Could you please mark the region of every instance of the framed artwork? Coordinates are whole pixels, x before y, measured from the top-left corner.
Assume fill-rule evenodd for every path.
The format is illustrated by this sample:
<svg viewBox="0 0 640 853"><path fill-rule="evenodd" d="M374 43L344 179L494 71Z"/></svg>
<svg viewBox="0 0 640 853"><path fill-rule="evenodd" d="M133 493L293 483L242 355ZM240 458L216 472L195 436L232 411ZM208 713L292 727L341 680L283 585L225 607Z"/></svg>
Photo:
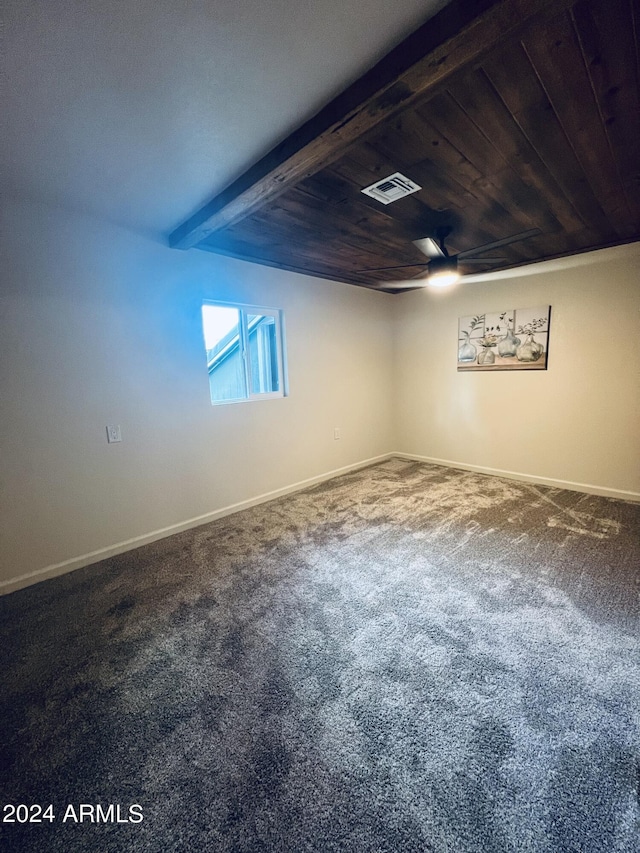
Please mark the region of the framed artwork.
<svg viewBox="0 0 640 853"><path fill-rule="evenodd" d="M544 370L547 368L551 306L520 308L459 318L457 371L494 370Z"/></svg>

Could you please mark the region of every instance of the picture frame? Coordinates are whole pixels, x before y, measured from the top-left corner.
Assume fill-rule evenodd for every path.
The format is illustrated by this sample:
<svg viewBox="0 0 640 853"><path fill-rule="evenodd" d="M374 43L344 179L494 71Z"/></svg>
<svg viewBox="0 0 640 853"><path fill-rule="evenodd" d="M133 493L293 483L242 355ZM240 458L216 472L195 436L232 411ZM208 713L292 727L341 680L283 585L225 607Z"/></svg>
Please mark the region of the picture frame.
<svg viewBox="0 0 640 853"><path fill-rule="evenodd" d="M457 371L546 370L548 363L551 305L528 308L521 308L481 313L458 318L458 346Z"/></svg>

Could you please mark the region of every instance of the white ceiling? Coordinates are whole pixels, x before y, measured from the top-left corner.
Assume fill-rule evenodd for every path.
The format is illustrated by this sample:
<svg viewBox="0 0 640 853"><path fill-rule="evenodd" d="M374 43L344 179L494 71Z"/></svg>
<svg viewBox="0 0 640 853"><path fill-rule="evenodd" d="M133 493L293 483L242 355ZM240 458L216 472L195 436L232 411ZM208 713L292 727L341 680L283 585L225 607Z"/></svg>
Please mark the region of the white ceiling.
<svg viewBox="0 0 640 853"><path fill-rule="evenodd" d="M1 113L0 177L4 191L106 218L112 222L165 239L168 233L340 91L446 3L440 0L320 0L25 0L3 0Z"/></svg>

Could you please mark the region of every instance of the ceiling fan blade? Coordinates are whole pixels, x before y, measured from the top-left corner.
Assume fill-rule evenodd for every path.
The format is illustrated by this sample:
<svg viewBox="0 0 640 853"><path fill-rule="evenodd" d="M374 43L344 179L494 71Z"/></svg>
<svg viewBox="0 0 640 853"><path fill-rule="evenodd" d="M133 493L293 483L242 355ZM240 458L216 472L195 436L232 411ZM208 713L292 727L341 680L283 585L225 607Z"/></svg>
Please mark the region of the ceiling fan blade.
<svg viewBox="0 0 640 853"><path fill-rule="evenodd" d="M486 258L467 257L461 258L458 256L459 261L464 264L483 263L481 264L490 263L498 263L505 262L508 260L504 257L484 257Z"/></svg>
<svg viewBox="0 0 640 853"><path fill-rule="evenodd" d="M527 239L542 233L540 229L535 228L484 245L471 250L464 251L450 257L453 263L459 261L463 264L492 264L503 263L509 259L497 256L483 257L475 256L489 250ZM417 280L429 278L429 271L425 268L429 267L430 261L424 263L415 263L357 270L358 273L368 273L418 268L422 266L426 269L403 281L379 282L375 285L376 289L407 289L421 286L411 283ZM444 233L440 246L435 238L427 237L412 241L419 250L433 261L433 265L449 257L444 249Z"/></svg>
<svg viewBox="0 0 640 853"><path fill-rule="evenodd" d="M429 277L428 271L424 270L417 274L413 275L409 278L386 282L382 281L375 282L375 289L392 289L396 290L411 289L415 289L426 285Z"/></svg>
<svg viewBox="0 0 640 853"><path fill-rule="evenodd" d="M359 273L370 272L375 272L402 269L412 268L424 266L424 267L428 266L428 262L426 263L416 263L394 266L375 268L368 268L355 271Z"/></svg>
<svg viewBox="0 0 640 853"><path fill-rule="evenodd" d="M445 254L440 247L435 239L431 237L427 237L412 241L413 243L422 253L431 258L438 257L443 257Z"/></svg>
<svg viewBox="0 0 640 853"><path fill-rule="evenodd" d="M416 289L426 285L426 278L424 281L424 285L418 282L412 283L411 281L401 282L378 282L373 289L390 290Z"/></svg>
<svg viewBox="0 0 640 853"><path fill-rule="evenodd" d="M458 253L459 260L465 260L467 256L473 256L488 250L508 245L512 243L527 239L531 237L536 236L542 233L540 229L535 228L500 240L485 244L476 248Z"/></svg>

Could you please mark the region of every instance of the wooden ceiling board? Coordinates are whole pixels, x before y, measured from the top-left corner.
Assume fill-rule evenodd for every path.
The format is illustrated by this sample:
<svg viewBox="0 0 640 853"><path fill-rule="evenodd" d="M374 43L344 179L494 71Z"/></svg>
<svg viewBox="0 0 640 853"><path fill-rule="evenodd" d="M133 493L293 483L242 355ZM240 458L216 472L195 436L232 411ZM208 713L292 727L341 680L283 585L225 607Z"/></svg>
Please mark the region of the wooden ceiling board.
<svg viewBox="0 0 640 853"><path fill-rule="evenodd" d="M436 98L419 109L418 113L424 119L428 114L430 121L424 121L425 130L431 139L432 149L432 159L443 172L447 168L457 175L458 180L475 200L465 205L465 212L478 222L487 223L486 231L493 240L507 235L515 220L521 225L515 231L522 231L535 226L553 230L558 227L558 223L545 205L541 205L538 197L523 183L518 174L482 134L455 101L449 96Z"/></svg>
<svg viewBox="0 0 640 853"><path fill-rule="evenodd" d="M210 250L223 249L227 252L237 249L246 259L250 254L251 245L259 246L259 257L274 262L280 256L288 267L295 266L308 272L316 269L334 279L360 269L361 265L352 259L354 252L363 248L357 245L358 240L371 245L369 249L379 266L386 262L386 257L371 236L372 232L351 228L347 220L341 221L339 216L332 216L330 223L326 222L326 208L319 200L307 198L299 188L286 193L270 206L269 210L248 218L242 224L214 234L204 245ZM332 250L327 251L327 246L319 244L315 236L320 226ZM303 227L299 217L301 210L305 217Z"/></svg>
<svg viewBox="0 0 640 853"><path fill-rule="evenodd" d="M616 235L594 193L570 143L522 47L519 43L503 51L489 60L484 67L488 78L544 166L562 190L567 201L583 225L588 225L598 232L608 232L610 240L614 240ZM570 225L565 225L565 230L574 230Z"/></svg>
<svg viewBox="0 0 640 853"><path fill-rule="evenodd" d="M569 231L581 228L583 224L576 211L514 117L510 112L491 83L484 69L473 71L473 83L468 75L453 84L449 90L451 95L483 134L491 140L526 187L538 187L545 204L543 215L548 221L539 225L549 232L558 227ZM534 215L534 210L528 208L524 213L530 218Z"/></svg>
<svg viewBox="0 0 640 853"><path fill-rule="evenodd" d="M384 177L397 169L418 182L422 187L422 191L385 207L373 200L361 195L366 205L383 207L390 222L388 227L400 234L401 244L417 258L422 254L409 243L413 239L420 238L441 223L451 224L455 230L447 244L458 252L506 235L490 227L489 210L499 213L491 199L478 183L482 176L470 163L471 176L467 178L465 164L459 153L442 138L438 144L438 155L433 155L431 174L449 175L456 174L457 180L450 178L448 190L441 184L439 193L433 197L429 171L423 171L426 162L410 168L405 165L403 145L406 138L404 130L397 132L388 127L386 137L387 150L381 152L378 135L369 136L370 141L352 147L345 161L340 161L331 168L346 176L354 177L354 191L358 192L364 182L369 183ZM433 140L437 133L432 130L427 132L422 122L423 139ZM458 202L464 196L463 204Z"/></svg>
<svg viewBox="0 0 640 853"><path fill-rule="evenodd" d="M284 224L288 230L291 238L296 240L303 254L313 250L320 251L324 257L332 257L334 266L336 254L344 250L353 255L364 253L371 254L381 263L386 257L385 252L396 251L399 247L389 240L377 242L376 238L379 230L360 217L354 224L354 218L348 217L348 210L342 211L342 206L332 207L329 218L327 203L311 196L298 187L290 190L271 205L268 212L263 215L263 227L269 229L271 222ZM320 229L328 245L323 244L317 237ZM354 257L353 264L355 269L361 269L361 262Z"/></svg>
<svg viewBox="0 0 640 853"><path fill-rule="evenodd" d="M456 251L463 251L505 236L504 228L511 228L510 234L532 228L530 220L524 212L513 219L502 205L497 193L484 176L463 154L435 129L421 119L417 110L411 118L421 121L423 146L427 140L434 173L442 175L455 175L447 189L441 187L441 193L433 200L431 193L431 185L419 166L406 166L404 156L404 126L399 130L388 128L385 135L384 153L379 150L381 146L377 135L370 137L370 141L354 147L350 152L350 169L354 160L361 164L365 160L375 167L376 173L368 176L373 181L397 169L418 182L423 188L421 192L388 206L389 216L393 215L396 221L405 225L405 243L424 235L439 223L451 224L454 230L448 242L449 247ZM422 204L417 196L422 196L429 202L428 206ZM465 199L463 205L456 204L462 193ZM391 159L394 150L397 156ZM514 221L520 224L514 228Z"/></svg>
<svg viewBox="0 0 640 853"><path fill-rule="evenodd" d="M452 254L535 228L541 233L487 254L504 260L490 265L461 266L463 273L510 267L640 239L640 95L638 65L638 11L634 0L503 0L455 1L426 25L335 101L173 233L172 244L228 254L265 264L378 289L426 273L426 258L411 241L434 233L440 225L452 228L446 244ZM398 171L420 184L421 190L386 206L362 193L362 188Z"/></svg>
<svg viewBox="0 0 640 853"><path fill-rule="evenodd" d="M380 238L395 245L397 252L404 253L407 262L422 257L421 253L412 245L411 240L421 238L442 220L442 211L435 206L429 192L429 187L417 169L410 170L404 167L400 157L392 161L369 144L362 144L351 150L349 159L338 161L331 170L343 177L351 187L354 204L372 213L379 209L384 211L384 220L374 220L370 217L371 224L379 223L379 227L371 232L374 239ZM411 177L423 188L420 192L402 199L390 205L385 206L363 194L360 188L383 178L397 170L406 174L411 170ZM324 178L326 173L322 172L319 177Z"/></svg>
<svg viewBox="0 0 640 853"><path fill-rule="evenodd" d="M630 0L612 0L607 9L592 7L586 2L577 3L572 12L581 47L602 121L630 209L637 222L640 217L640 202L637 189L640 184L640 74L634 36L640 24L640 9ZM626 10L632 23L630 27L618 30L611 22L624 17Z"/></svg>
<svg viewBox="0 0 640 853"><path fill-rule="evenodd" d="M524 42L524 47L566 135L569 140L593 190L608 219L620 237L631 237L634 225L598 107L571 16L565 13L535 30ZM574 95L580 93L579 99Z"/></svg>

